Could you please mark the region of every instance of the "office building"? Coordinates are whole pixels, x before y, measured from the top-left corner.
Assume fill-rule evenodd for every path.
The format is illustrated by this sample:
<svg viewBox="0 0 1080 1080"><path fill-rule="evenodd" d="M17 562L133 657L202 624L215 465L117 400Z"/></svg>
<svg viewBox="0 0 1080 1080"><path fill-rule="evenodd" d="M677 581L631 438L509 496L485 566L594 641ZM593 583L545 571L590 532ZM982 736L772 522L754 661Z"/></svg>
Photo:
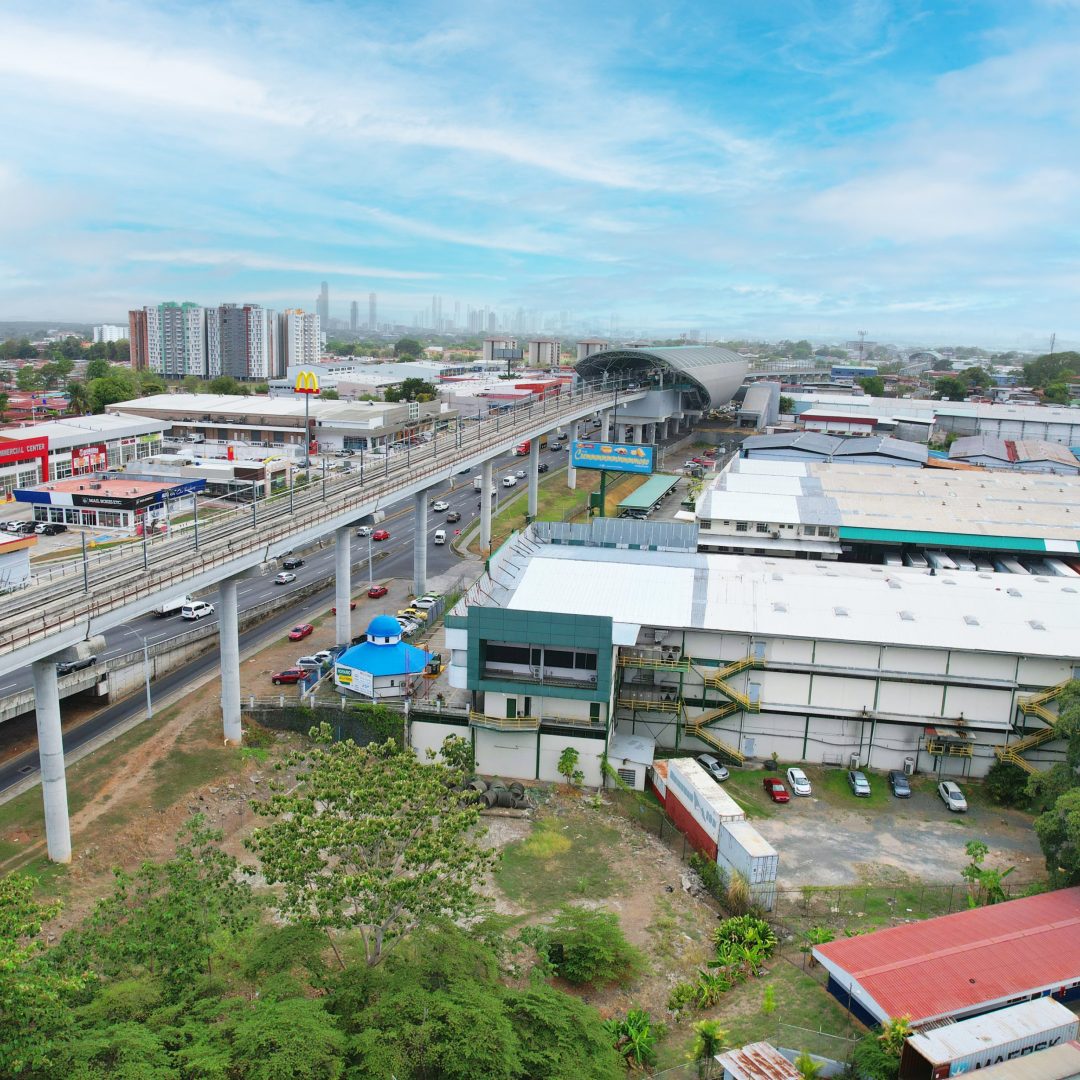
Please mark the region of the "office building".
<svg viewBox="0 0 1080 1080"><path fill-rule="evenodd" d="M208 372L206 334L206 312L200 305L190 302L167 302L154 306L143 308L145 318L146 368L167 378L182 378L189 375L205 378Z"/></svg>
<svg viewBox="0 0 1080 1080"><path fill-rule="evenodd" d="M278 315L278 360L274 376L280 378L292 367L309 367L318 364L322 352L321 343L322 331L319 315L298 309L289 309ZM353 302L354 314L357 304Z"/></svg>
<svg viewBox="0 0 1080 1080"><path fill-rule="evenodd" d="M319 317L321 326L325 328L329 326L329 299L328 282L321 282L320 293L316 305L316 311Z"/></svg>
<svg viewBox="0 0 1080 1080"><path fill-rule="evenodd" d="M128 332L128 328L118 325L104 324L93 327L93 343L103 343L116 342L125 339Z"/></svg>
<svg viewBox="0 0 1080 1080"><path fill-rule="evenodd" d="M350 309L350 330L355 333L358 329L359 323L359 303L355 300L351 302Z"/></svg>
<svg viewBox="0 0 1080 1080"><path fill-rule="evenodd" d="M367 326L370 331L375 331L377 328L377 296L375 292L370 292L368 299L368 322Z"/></svg>
<svg viewBox="0 0 1080 1080"><path fill-rule="evenodd" d="M276 325L273 312L255 304L224 304L206 310L206 334L207 373L211 378L221 375L228 375L240 379L268 379L277 373Z"/></svg>

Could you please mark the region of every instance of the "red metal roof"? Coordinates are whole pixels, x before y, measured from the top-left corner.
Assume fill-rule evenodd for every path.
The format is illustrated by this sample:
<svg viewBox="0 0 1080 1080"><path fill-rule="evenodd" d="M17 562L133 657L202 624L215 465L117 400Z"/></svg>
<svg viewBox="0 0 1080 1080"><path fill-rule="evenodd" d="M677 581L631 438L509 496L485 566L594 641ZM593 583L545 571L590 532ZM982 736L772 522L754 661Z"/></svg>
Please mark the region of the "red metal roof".
<svg viewBox="0 0 1080 1080"><path fill-rule="evenodd" d="M909 1016L915 1022L961 1011L983 1003L1011 998L1039 988L1065 985L1080 979L1080 886L899 926L816 947L815 954L846 972L891 1017Z"/></svg>

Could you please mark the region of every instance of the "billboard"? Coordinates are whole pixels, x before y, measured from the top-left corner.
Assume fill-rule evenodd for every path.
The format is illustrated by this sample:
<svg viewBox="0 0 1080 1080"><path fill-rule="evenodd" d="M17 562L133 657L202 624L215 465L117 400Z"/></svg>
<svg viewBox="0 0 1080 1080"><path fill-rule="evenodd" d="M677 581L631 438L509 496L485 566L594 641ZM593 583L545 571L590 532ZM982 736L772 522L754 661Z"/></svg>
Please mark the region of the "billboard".
<svg viewBox="0 0 1080 1080"><path fill-rule="evenodd" d="M643 474L651 474L653 470L654 447L632 444L578 440L571 443L570 454L570 466L577 468Z"/></svg>

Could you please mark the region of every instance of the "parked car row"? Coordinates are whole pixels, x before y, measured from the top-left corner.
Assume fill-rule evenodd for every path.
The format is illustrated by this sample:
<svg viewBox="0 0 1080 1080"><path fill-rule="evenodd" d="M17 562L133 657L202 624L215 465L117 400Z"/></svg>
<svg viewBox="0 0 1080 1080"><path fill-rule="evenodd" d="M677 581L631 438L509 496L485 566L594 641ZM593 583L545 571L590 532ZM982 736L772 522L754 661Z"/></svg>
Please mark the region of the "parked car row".
<svg viewBox="0 0 1080 1080"><path fill-rule="evenodd" d="M58 522L42 522L31 520L14 520L3 523L0 527L5 531L22 535L36 534L41 535L56 535L68 531L68 526Z"/></svg>

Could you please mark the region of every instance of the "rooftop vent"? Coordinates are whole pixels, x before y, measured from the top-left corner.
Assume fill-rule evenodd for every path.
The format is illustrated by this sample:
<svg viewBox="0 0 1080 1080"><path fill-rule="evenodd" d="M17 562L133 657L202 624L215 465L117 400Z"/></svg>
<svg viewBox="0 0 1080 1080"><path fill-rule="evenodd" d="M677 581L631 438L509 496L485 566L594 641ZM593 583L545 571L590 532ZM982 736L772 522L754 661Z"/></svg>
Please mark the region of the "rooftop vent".
<svg viewBox="0 0 1080 1080"><path fill-rule="evenodd" d="M834 614L839 617L847 617L849 613L847 609L843 607L834 607Z"/></svg>
<svg viewBox="0 0 1080 1080"><path fill-rule="evenodd" d="M970 626L980 626L979 620L975 616L971 615L966 615L963 617L966 624Z"/></svg>
<svg viewBox="0 0 1080 1080"><path fill-rule="evenodd" d="M1009 587L1006 591L1009 596L1018 597L1018 598L1022 596L1022 594L1017 588L1013 587Z"/></svg>
<svg viewBox="0 0 1080 1080"><path fill-rule="evenodd" d="M1039 620L1029 620L1028 622L1030 627L1034 630L1039 631L1045 631L1046 629L1045 625Z"/></svg>
<svg viewBox="0 0 1080 1080"><path fill-rule="evenodd" d="M772 606L774 612L785 613L788 609L786 603L780 602L774 602Z"/></svg>
<svg viewBox="0 0 1080 1080"><path fill-rule="evenodd" d="M891 589L900 590L901 586L899 582L893 580L889 580L888 584Z"/></svg>
<svg viewBox="0 0 1080 1080"><path fill-rule="evenodd" d="M914 617L913 613L907 610L903 610L898 613L902 621L914 621Z"/></svg>

